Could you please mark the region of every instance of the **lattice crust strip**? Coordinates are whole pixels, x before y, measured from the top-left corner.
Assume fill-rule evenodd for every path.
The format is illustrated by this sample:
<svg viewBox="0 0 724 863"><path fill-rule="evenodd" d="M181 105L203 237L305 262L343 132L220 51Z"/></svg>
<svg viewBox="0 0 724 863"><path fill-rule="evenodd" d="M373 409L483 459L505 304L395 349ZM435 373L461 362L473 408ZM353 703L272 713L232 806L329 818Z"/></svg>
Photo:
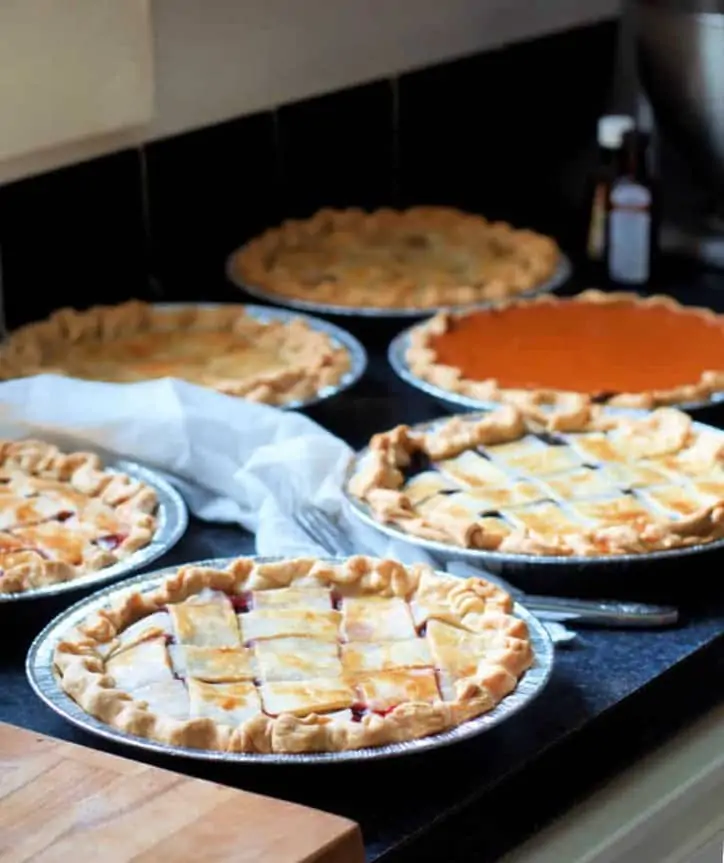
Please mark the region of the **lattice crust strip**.
<svg viewBox="0 0 724 863"><path fill-rule="evenodd" d="M63 453L56 446L37 440L27 439L18 441L0 440L0 593L15 593L73 579L81 575L108 567L150 543L156 532L157 493L144 483L123 473L104 469L98 455L86 452Z"/></svg>
<svg viewBox="0 0 724 863"><path fill-rule="evenodd" d="M596 555L650 551L710 541L724 535L724 436L720 431L695 428L687 415L664 407L643 420L612 415L590 407L561 430L553 430L508 406L480 418L453 418L422 434L403 426L376 437L349 486L353 494L367 502L379 520L395 524L410 534L466 547L541 554Z"/></svg>
<svg viewBox="0 0 724 863"><path fill-rule="evenodd" d="M57 647L56 660L63 688L90 714L133 733L190 746L264 752L350 749L427 736L489 710L514 689L533 659L526 624L512 615L509 595L481 579L462 580L433 573L427 566L405 567L391 561L357 557L340 566L309 560L257 565L250 559L240 559L224 571L185 566L154 593L126 595L112 610L100 613Z"/></svg>

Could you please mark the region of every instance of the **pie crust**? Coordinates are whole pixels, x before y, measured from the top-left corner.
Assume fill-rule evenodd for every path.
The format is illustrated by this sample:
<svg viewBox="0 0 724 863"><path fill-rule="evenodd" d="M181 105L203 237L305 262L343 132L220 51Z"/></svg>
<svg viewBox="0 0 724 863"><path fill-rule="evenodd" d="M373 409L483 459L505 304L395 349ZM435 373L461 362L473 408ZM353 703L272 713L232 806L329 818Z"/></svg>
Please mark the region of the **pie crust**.
<svg viewBox="0 0 724 863"><path fill-rule="evenodd" d="M668 296L656 295L645 298L629 292L607 292L591 289L569 298L544 296L502 304L493 309L464 314L439 313L411 329L406 361L413 375L444 390L483 402L511 403L526 409L544 405L565 407L574 392L599 404L646 408L706 401L715 393L724 389L724 318L709 309L685 306ZM649 322L645 315L633 327L638 330L629 334L617 331L616 322L602 318L599 328L591 334L578 330L581 341L610 332L611 337L606 354L597 363L590 352L587 358L585 347L571 346L571 332L556 334L552 343L542 314L549 310L588 307L607 307L615 312L622 304L641 314L658 318ZM441 336L450 338L460 322L488 319L492 323L497 315L500 322L497 326L500 348L481 330L479 334L471 327L467 334L470 361L478 368L490 368L491 360L502 376L514 372L527 386L510 387L485 373L471 377L463 367L441 358L438 347ZM629 392L604 388L596 392L526 384L541 374L541 364L555 367L547 374L560 375L559 380L575 380L582 372L610 379L611 373L646 382ZM712 355L711 368L691 372L692 351L696 346L697 334L710 337L716 344L699 345L699 354ZM536 334L522 329L516 334L514 324L502 325L503 317L511 311L525 314L527 326L537 328L540 349L535 352ZM673 370L677 381L666 385L661 377L664 373L652 360L665 354L669 357L665 373L669 378ZM679 323L673 330L652 331L665 311L668 324ZM676 358L686 361L683 370L678 372ZM593 308L590 318L592 329L597 320ZM663 386L650 386L658 376Z"/></svg>
<svg viewBox="0 0 724 863"><path fill-rule="evenodd" d="M104 469L97 455L85 452L62 453L56 446L37 440L0 441L0 594L17 593L67 581L114 564L150 543L156 531L157 496L154 490L142 482L125 474Z"/></svg>
<svg viewBox="0 0 724 863"><path fill-rule="evenodd" d="M422 309L494 301L533 290L553 277L562 256L555 240L528 230L515 229L508 223L487 221L484 217L445 207L417 207L402 211L382 209L369 213L356 209L339 210L323 209L307 220L290 220L250 241L233 255L229 264L230 275L243 283L262 288L271 295L325 305L398 309Z"/></svg>
<svg viewBox="0 0 724 863"><path fill-rule="evenodd" d="M357 556L340 563L300 558L267 563L239 557L222 570L191 565L183 566L151 592L126 592L107 608L91 615L56 646L54 662L61 687L90 715L125 732L176 746L249 753L292 753L351 750L431 736L491 710L514 689L534 660L527 625L514 615L510 595L481 578L461 579L437 573L426 565L404 566L394 561Z"/></svg>
<svg viewBox="0 0 724 863"><path fill-rule="evenodd" d="M460 547L512 554L601 556L639 554L711 542L724 536L724 433L712 428L695 427L688 414L664 406L641 418L581 402L537 419L508 404L488 414L465 414L416 430L404 425L374 436L366 453L359 459L347 488L354 497L366 502L375 518L412 536Z"/></svg>
<svg viewBox="0 0 724 863"><path fill-rule="evenodd" d="M351 366L348 350L336 346L327 334L311 328L301 316L289 321L262 322L247 312L242 304L207 307L190 305L177 308L160 308L134 299L116 306L97 306L82 312L67 307L53 313L47 320L27 325L13 332L0 351L0 380L50 373L95 380L127 382L165 377L176 377L250 400L275 405L311 398L325 388L337 384Z"/></svg>

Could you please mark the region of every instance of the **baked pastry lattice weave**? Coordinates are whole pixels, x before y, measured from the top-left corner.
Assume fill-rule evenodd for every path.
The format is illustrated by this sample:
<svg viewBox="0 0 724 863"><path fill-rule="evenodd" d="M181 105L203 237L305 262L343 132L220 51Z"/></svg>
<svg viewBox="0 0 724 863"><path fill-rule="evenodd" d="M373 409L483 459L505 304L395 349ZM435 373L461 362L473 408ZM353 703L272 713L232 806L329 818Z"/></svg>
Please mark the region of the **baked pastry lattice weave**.
<svg viewBox="0 0 724 863"><path fill-rule="evenodd" d="M404 566L393 561L357 556L340 563L306 558L264 562L239 557L223 569L186 565L149 592L126 591L107 608L89 617L57 645L54 659L61 687L89 714L125 732L177 746L251 753L296 753L352 750L431 736L489 711L514 690L534 659L526 623L514 615L511 597L483 579L460 579L436 573L426 565Z"/></svg>
<svg viewBox="0 0 724 863"><path fill-rule="evenodd" d="M724 537L724 432L695 424L687 414L672 408L661 408L642 416L596 406L575 397L564 409L532 414L508 405L486 414L460 415L415 429L404 425L374 436L365 455L357 462L348 486L351 495L365 502L376 519L409 535L466 548L517 554L589 557L646 553L706 543Z"/></svg>
<svg viewBox="0 0 724 863"><path fill-rule="evenodd" d="M157 494L148 485L123 473L105 469L98 455L86 452L61 452L57 447L42 441L26 439L18 441L0 440L0 593L17 593L71 580L114 564L151 543L157 528Z"/></svg>

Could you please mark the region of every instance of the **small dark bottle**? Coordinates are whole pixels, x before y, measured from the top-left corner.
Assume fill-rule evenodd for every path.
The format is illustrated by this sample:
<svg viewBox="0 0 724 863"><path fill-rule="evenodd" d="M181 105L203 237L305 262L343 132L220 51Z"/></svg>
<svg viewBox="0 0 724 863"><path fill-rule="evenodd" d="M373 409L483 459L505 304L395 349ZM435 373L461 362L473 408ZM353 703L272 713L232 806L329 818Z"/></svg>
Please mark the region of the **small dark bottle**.
<svg viewBox="0 0 724 863"><path fill-rule="evenodd" d="M598 145L598 163L591 180L587 204L586 220L585 253L589 275L593 281L602 281L606 276L605 258L607 231L608 208L611 185L618 175L623 142L625 133L634 128L634 118L626 115L610 115L599 118L597 135Z"/></svg>
<svg viewBox="0 0 724 863"><path fill-rule="evenodd" d="M610 186L606 255L607 274L609 281L615 285L644 286L651 280L656 248L656 203L655 185L649 169L648 156L648 135L631 130L625 134L619 174Z"/></svg>

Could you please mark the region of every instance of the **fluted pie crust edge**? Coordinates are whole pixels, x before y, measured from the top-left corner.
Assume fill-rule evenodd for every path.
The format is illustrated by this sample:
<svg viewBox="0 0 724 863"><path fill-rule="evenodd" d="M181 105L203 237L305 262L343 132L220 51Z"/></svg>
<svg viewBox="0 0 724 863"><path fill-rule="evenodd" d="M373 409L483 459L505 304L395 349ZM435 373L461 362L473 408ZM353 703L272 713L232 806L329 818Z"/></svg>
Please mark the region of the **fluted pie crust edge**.
<svg viewBox="0 0 724 863"><path fill-rule="evenodd" d="M468 414L454 416L425 431L402 425L373 436L364 457L355 459L346 490L368 506L375 519L421 539L477 550L526 555L600 557L618 555L636 555L708 543L724 537L724 434L715 429L696 429L690 416L676 409L663 406L644 416L630 417L581 400L572 400L564 409L534 416L508 404L484 415ZM678 495L678 483L687 483L690 477L700 482L692 500L682 491L680 512L667 517L643 517L635 512L588 526L539 522L538 529L522 524L501 534L497 520L445 505L422 512L406 485L405 471L420 456L433 463L479 453L481 448L512 445L539 434L564 438L591 434L596 448L610 446L610 440L601 440L609 433L615 434L615 446L620 448L620 464L602 462L602 471L620 468L632 475L647 471L659 474L658 479L633 479L627 492L613 485L592 498L628 495L633 488L664 487ZM508 479L503 494L514 485L555 480L566 474L590 471L586 455L557 474ZM576 504L575 483L568 482L558 496L559 505ZM491 493L484 480L473 478L473 487L457 491L484 497ZM542 493L528 502L507 504L519 514L524 507L549 501L554 495ZM493 487L492 494L500 495L502 489Z"/></svg>
<svg viewBox="0 0 724 863"><path fill-rule="evenodd" d="M524 410L536 411L539 406L561 407L565 409L573 397L611 406L650 409L662 406L680 405L707 401L716 393L724 390L724 368L704 371L698 379L681 386L633 393L616 393L593 399L589 394L551 389L516 389L501 387L495 379L476 380L465 378L459 368L439 362L433 346L435 338L449 331L456 321L464 317L466 313L441 312L410 330L409 345L405 353L405 359L410 372L422 380L449 392L487 403L513 404ZM692 315L708 321L724 320L722 316L707 308L685 306L666 294L642 297L632 292L604 292L597 289L588 289L574 296L561 298L547 295L525 299L515 299L496 305L496 312L518 306L554 306L564 302L598 305L625 302L644 307L659 306L687 315Z"/></svg>
<svg viewBox="0 0 724 863"><path fill-rule="evenodd" d="M179 308L158 308L144 301L132 300L113 306L96 306L82 312L68 307L58 310L45 320L26 325L11 333L0 349L0 381L44 373L64 374L62 355L72 351L75 345L93 343L111 345L114 339L130 336L174 331L209 331L230 332L274 350L293 353L294 361L280 368L244 376L242 361L239 377L209 374L203 381L203 385L222 393L261 403L276 405L312 398L327 387L336 385L351 367L351 360L347 349L335 345L327 333L313 329L301 316L288 320L260 321L246 311L243 304L228 304L211 307L184 304ZM183 379L183 362L181 357L178 366Z"/></svg>
<svg viewBox="0 0 724 863"><path fill-rule="evenodd" d="M400 211L384 208L369 213L355 208L339 210L324 208L305 220L288 220L252 239L230 257L228 267L231 276L250 286L261 288L281 299L288 298L324 305L363 308L426 310L441 307L496 302L511 296L532 291L553 277L561 261L561 251L554 239L531 230L516 228L505 222L492 222L479 215L447 207L420 207ZM336 235L349 239L358 236L361 242L371 232L392 234L401 229L422 237L433 234L444 237L449 234L453 243L459 243L461 232L472 227L485 236L500 255L500 265L489 275L472 284L463 278L459 284L435 283L434 267L424 285L418 285L412 273L407 273L401 261L396 263L395 272L358 262L351 274L325 278L324 272L311 281L302 273L275 271L275 256L286 248L294 248L301 243L313 243L315 238ZM489 259L490 252L481 248L478 259L482 263ZM469 250L473 259L477 243L471 241ZM328 263L344 263L342 251L338 260Z"/></svg>
<svg viewBox="0 0 724 863"><path fill-rule="evenodd" d="M53 445L39 440L0 440L0 472L6 484L4 488L8 496L16 483L31 496L26 498L18 494L22 516L0 533L0 594L19 593L68 581L111 566L149 544L156 533L158 499L155 491L143 482L120 472L106 470L97 454L80 451L65 453ZM86 535L85 527L93 529L99 540L109 529L107 519L116 515L123 520L124 533L113 537L113 546L94 545L92 539L84 544L82 562L73 563L51 558L66 536L72 540L74 534ZM32 517L26 510L47 497L57 508L57 518ZM56 535L46 535L46 551L42 534L34 541L32 532L53 527ZM78 529L70 516L72 510L83 523ZM68 500L67 511L63 512L64 500Z"/></svg>
<svg viewBox="0 0 724 863"><path fill-rule="evenodd" d="M175 746L244 753L294 753L354 750L422 738L442 732L489 711L514 690L534 659L526 623L512 614L514 604L507 592L480 578L461 579L438 573L425 564L404 566L394 561L355 555L340 564L303 558L257 564L253 558L237 558L224 569L185 565L151 592L132 591L117 598L109 607L93 614L58 642L53 658L60 687L86 712L121 731ZM114 678L106 672L105 662L125 629L143 618L212 590L234 598L248 592L326 586L341 597L419 603L415 618L420 639L424 639L424 628L433 622L470 639L482 638L493 646L487 653L472 657L474 671L464 678L447 680L451 700L406 701L379 713L369 710L353 721L335 716L312 713L306 715L258 713L235 727L208 718L174 719L159 712L115 686ZM458 657L468 663L471 657Z"/></svg>

